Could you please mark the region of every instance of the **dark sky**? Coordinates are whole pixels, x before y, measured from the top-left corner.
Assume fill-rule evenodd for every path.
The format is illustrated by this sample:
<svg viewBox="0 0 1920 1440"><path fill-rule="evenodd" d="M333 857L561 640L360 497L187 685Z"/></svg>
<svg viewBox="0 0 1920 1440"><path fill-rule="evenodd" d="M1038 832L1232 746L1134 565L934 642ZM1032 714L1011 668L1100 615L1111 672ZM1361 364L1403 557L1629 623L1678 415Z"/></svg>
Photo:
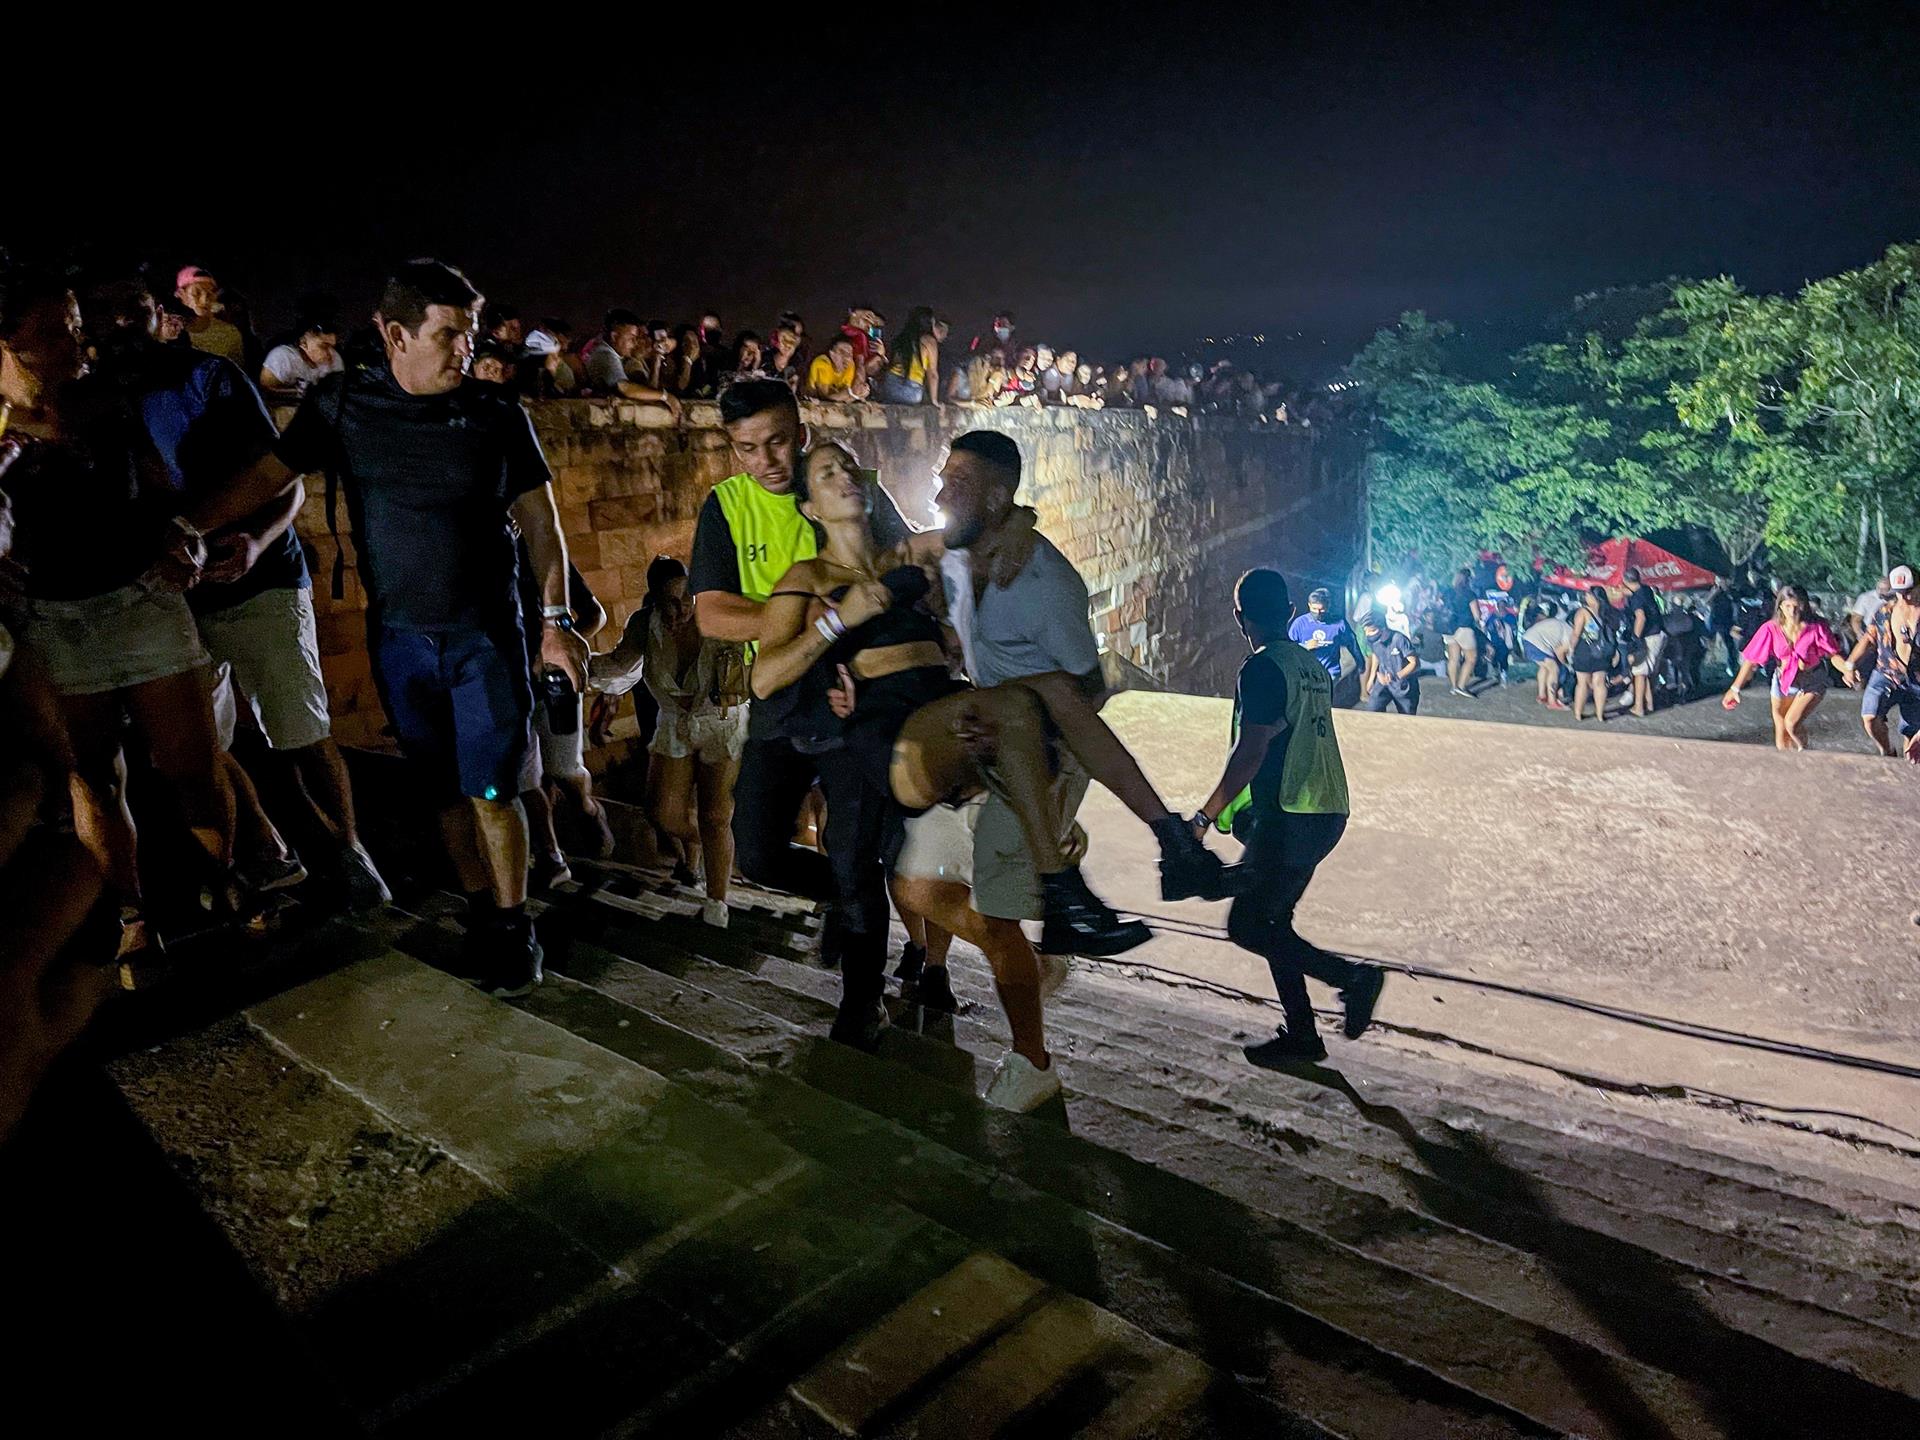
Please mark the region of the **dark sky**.
<svg viewBox="0 0 1920 1440"><path fill-rule="evenodd" d="M208 66L187 50L190 80L81 107L88 119L14 149L0 233L24 249L77 235L172 264L199 261L280 319L302 290L330 290L357 313L391 257L432 251L461 263L494 298L586 321L615 302L675 321L718 305L728 326L764 329L778 307L797 306L818 333L863 298L898 320L916 302L941 307L964 336L1007 303L1027 336L1074 342L1102 357L1239 329L1305 337L1285 352L1294 370L1337 364L1375 327L1414 306L1471 324L1528 321L1595 287L1725 271L1766 290L1869 261L1892 241L1920 239L1920 8L1910 4L1377 6L1329 1L1210 16L1205 6L937 8L952 24L852 41L844 23L773 34L745 7L698 7L699 26L607 24L567 5L544 45L526 6L512 31L421 62L416 43L311 9L286 43Z"/></svg>

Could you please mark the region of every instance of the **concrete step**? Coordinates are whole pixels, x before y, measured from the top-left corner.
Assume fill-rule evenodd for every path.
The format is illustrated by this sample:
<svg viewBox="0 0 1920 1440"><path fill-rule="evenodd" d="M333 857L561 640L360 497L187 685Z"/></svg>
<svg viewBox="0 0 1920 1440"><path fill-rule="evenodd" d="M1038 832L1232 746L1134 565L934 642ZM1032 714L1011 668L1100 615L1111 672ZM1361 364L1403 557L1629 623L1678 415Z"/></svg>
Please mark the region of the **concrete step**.
<svg viewBox="0 0 1920 1440"><path fill-rule="evenodd" d="M840 1089L898 1089L946 1111L955 1122L990 1135L1005 1118L953 1087L794 1030L795 1053L775 1070L701 1038L655 1014L696 988L680 977L582 945L578 959L599 981L626 985L629 1000L642 999L649 976L655 988L645 1005L628 1004L558 973L521 1004L532 1014L671 1076L713 1103L852 1178L859 1192L904 1204L1057 1286L1096 1303L1163 1340L1235 1376L1257 1394L1288 1397L1285 1407L1334 1433L1368 1438L1420 1434L1486 1438L1545 1433L1507 1407L1457 1385L1283 1301L1045 1191L909 1126L838 1097ZM400 939L430 958L455 937L413 926ZM675 1013L679 1020L723 1014L711 996Z"/></svg>
<svg viewBox="0 0 1920 1440"><path fill-rule="evenodd" d="M1300 1224L1376 1259L1413 1271L1517 1316L1605 1347L1619 1347L1618 1330L1634 1335L1634 1353L1667 1367L1706 1369L1740 1357L1703 1344L1698 1332L1705 1321L1819 1365L1836 1367L1882 1387L1920 1397L1920 1351L1905 1334L1705 1270L1664 1260L1621 1240L1574 1225L1539 1196L1514 1195L1512 1158L1491 1159L1471 1149L1471 1135L1448 1146L1415 1137L1411 1154L1422 1161L1422 1171L1393 1184L1361 1170L1355 1157L1292 1130L1287 1141L1273 1137L1270 1119L1251 1124L1257 1101L1227 1106L1206 1076L1172 1074L1153 1056L1134 1052L1111 1060L1083 1033L1069 1069L1075 1133L1208 1186L1262 1213ZM935 1021L953 1039L991 1053L1000 1044L996 1021L982 1025L977 1008L953 1021ZM813 1025L831 1016L833 976L783 969L781 986L814 994ZM1492 1188L1481 1171L1492 1164L1510 1175L1509 1184ZM1722 1245L1723 1263L1736 1270L1743 1251L1730 1242ZM1464 1166L1475 1183L1463 1189L1443 1178ZM719 987L743 989L739 977L708 976ZM1393 1124L1410 1131L1412 1123L1395 1111Z"/></svg>
<svg viewBox="0 0 1920 1440"><path fill-rule="evenodd" d="M1644 1178L1687 1177L1667 1198L1688 1208L1684 1216L1710 1230L1731 1214L1739 1237L1778 1230L1780 1248L1792 1254L1797 1237L1816 1236L1839 1248L1827 1258L1849 1272L1901 1256L1894 1284L1920 1283L1920 1178L1905 1186L1823 1166L1801 1153L1784 1169L1776 1153L1741 1159L1738 1147L1717 1134L1714 1149L1702 1148L1674 1126L1624 1114L1615 1106L1585 1106L1570 1120L1565 1097L1495 1075L1475 1073L1470 1105L1461 1102L1459 1065L1373 1036L1365 1045L1343 1047L1339 1064L1373 1098L1454 1128L1471 1128L1555 1163L1587 1157L1607 1188L1617 1190L1620 1165L1640 1166ZM1076 964L1075 980L1058 1004L1117 1008L1138 1032L1165 1046L1168 1054L1222 1055L1236 1083L1248 1073L1233 1053L1245 1040L1264 1038L1274 1019L1271 1009L1190 984L1172 983L1120 961ZM1296 1102L1345 1120L1360 1136L1379 1139L1376 1126L1355 1122L1351 1106L1312 1080L1273 1076L1269 1083L1289 1086ZM615 882L658 898L676 891L666 876L627 868ZM984 966L963 964L955 969L957 986L989 997ZM789 945L764 950L769 955L796 959Z"/></svg>
<svg viewBox="0 0 1920 1440"><path fill-rule="evenodd" d="M1677 1265L1672 1277L1688 1297L1737 1329L1908 1393L1916 1393L1914 1348L1899 1337L1912 1333L1915 1296L1903 1285L1865 1280L1860 1272L1766 1250L1740 1213L1708 1230L1692 1226L1692 1194L1706 1183L1692 1172L1664 1170L1629 1151L1601 1152L1575 1167L1553 1149L1514 1146L1509 1128L1489 1137L1473 1125L1440 1126L1327 1084L1251 1070L1224 1042L1159 1031L1148 1041L1131 1033L1161 1020L1129 1008L1084 1010L1085 985L1076 978L1051 1007L1050 1023L1076 1091L1155 1118L1162 1131L1143 1133L1136 1119L1118 1131L1144 1155L1167 1150L1176 1169L1195 1131L1243 1148L1257 1180L1260 1165L1274 1163L1339 1187L1280 1185L1293 1216L1339 1239L1360 1230L1379 1256L1420 1268L1447 1260L1431 1253L1434 1226L1396 1225L1377 1235L1363 1218L1387 1205L1518 1248L1543 1269L1616 1276L1626 1290L1650 1247ZM709 964L699 983L808 1030L822 1025L839 987L834 976L761 956L747 975ZM1542 1277L1551 1294L1540 1309L1514 1311L1537 1318L1566 1306L1559 1282ZM1659 1214L1664 1194L1681 1202L1689 1222L1675 1224ZM962 993L974 988L987 1015L993 1002L964 968L957 972ZM997 1017L971 1039L997 1050ZM952 1022L940 1021L934 1051L946 1051L954 1036ZM1434 1277L1472 1292L1473 1286L1440 1263ZM1814 1207L1798 1228L1810 1236L1826 1217ZM768 989L760 980L811 997L811 1005ZM1476 1148L1497 1143L1497 1161ZM889 1053L903 1053L896 1031ZM1632 1204L1620 1204L1624 1181Z"/></svg>
<svg viewBox="0 0 1920 1440"><path fill-rule="evenodd" d="M866 1424L929 1424L972 1411L1082 1434L1323 1434L1316 1428L1241 1393L1201 1362L1106 1311L1021 1273L953 1233L636 1062L486 997L409 957L386 952L257 1005L239 1022L122 1063L121 1083L331 1362L356 1404L384 1433L431 1435L529 1425L560 1434L714 1434L798 1399L830 1420L850 1414L847 1382L857 1364ZM946 1313L949 1351L931 1359L907 1341L924 1333L928 1296L974 1294L982 1277L1024 1298L1006 1313ZM215 1134L207 1121L247 1081L246 1126ZM286 1221L260 1194L263 1183L296 1202ZM324 1204L310 1203L314 1171L331 1177Z"/></svg>
<svg viewBox="0 0 1920 1440"><path fill-rule="evenodd" d="M1499 1368L1499 1377L1481 1381L1482 1391L1559 1429L1602 1431L1606 1419L1586 1387L1562 1376L1564 1350L1586 1342L1484 1307L1394 1267L1385 1266L1298 1227L1257 1218L1223 1197L1068 1137L1032 1138L1014 1166L991 1145L967 1144L938 1112L954 1106L903 1073L881 1088L836 1060L806 1074L816 1088L832 1088L877 1111L1033 1181L1036 1171L1051 1171L1035 1182L1098 1213L1105 1213L1212 1264L1230 1257L1227 1273L1304 1304L1312 1312L1457 1380ZM1695 1395L1666 1373L1624 1354L1617 1345L1593 1359L1611 1372L1610 1389L1630 1395L1676 1434L1716 1434L1714 1413L1729 1397ZM1912 1418L1911 1403L1810 1366L1794 1376L1807 1404L1824 1407L1836 1395L1847 1407ZM1090 1192L1103 1184L1126 1187L1137 1200L1134 1210L1105 1206ZM661 982L681 991L692 986L683 960ZM651 924L626 936L638 949L654 936ZM1792 1360L1762 1346L1752 1348L1774 1364ZM627 922L618 919L600 931L617 940ZM779 989L734 969L744 983ZM1644 1315L1612 1316L1622 1327ZM1753 1422L1773 1424L1778 1417L1754 1415Z"/></svg>

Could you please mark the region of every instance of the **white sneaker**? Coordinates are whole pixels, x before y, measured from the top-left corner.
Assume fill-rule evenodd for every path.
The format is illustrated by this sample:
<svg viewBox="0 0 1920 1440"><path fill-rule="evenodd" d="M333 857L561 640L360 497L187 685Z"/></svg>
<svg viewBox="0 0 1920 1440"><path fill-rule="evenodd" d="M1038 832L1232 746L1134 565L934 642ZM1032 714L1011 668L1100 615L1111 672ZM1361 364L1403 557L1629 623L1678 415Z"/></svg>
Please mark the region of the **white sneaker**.
<svg viewBox="0 0 1920 1440"><path fill-rule="evenodd" d="M1039 992L1043 1001L1049 999L1061 989L1071 970L1069 959L1064 955L1041 953L1036 956L1039 972Z"/></svg>
<svg viewBox="0 0 1920 1440"><path fill-rule="evenodd" d="M729 924L730 913L726 901L717 899L708 899L703 902L701 917L704 923L717 928L726 929Z"/></svg>
<svg viewBox="0 0 1920 1440"><path fill-rule="evenodd" d="M1042 1070L1018 1053L1009 1052L999 1064L984 1097L988 1104L1018 1113L1027 1113L1036 1109L1061 1092L1062 1088L1056 1065Z"/></svg>

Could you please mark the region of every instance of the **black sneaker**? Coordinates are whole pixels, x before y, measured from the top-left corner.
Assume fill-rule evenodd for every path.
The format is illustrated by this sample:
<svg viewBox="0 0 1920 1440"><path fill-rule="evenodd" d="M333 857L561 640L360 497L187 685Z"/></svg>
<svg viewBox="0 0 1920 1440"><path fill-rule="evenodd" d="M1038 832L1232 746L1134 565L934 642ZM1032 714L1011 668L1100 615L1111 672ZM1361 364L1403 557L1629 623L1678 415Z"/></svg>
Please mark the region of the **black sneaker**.
<svg viewBox="0 0 1920 1440"><path fill-rule="evenodd" d="M264 856L235 866L235 870L242 886L253 894L268 894L302 885L308 878L308 871L297 855L290 851L284 856Z"/></svg>
<svg viewBox="0 0 1920 1440"><path fill-rule="evenodd" d="M534 930L532 918L523 911L497 916L487 943L493 961L481 987L497 998L516 998L528 994L543 981L543 952Z"/></svg>
<svg viewBox="0 0 1920 1440"><path fill-rule="evenodd" d="M925 966L927 952L924 946L909 942L904 945L893 975L904 987L920 980Z"/></svg>
<svg viewBox="0 0 1920 1440"><path fill-rule="evenodd" d="M391 903L391 891L366 851L357 842L343 848L340 857L339 879L350 910L356 913L370 912Z"/></svg>
<svg viewBox="0 0 1920 1440"><path fill-rule="evenodd" d="M1152 937L1144 921L1124 921L1088 888L1078 865L1042 878L1044 927L1038 949L1046 954L1072 954L1091 957L1114 956L1141 945Z"/></svg>
<svg viewBox="0 0 1920 1440"><path fill-rule="evenodd" d="M945 966L926 968L914 989L913 998L915 1002L929 1009L951 1014L958 1011L958 1002L951 985L949 973Z"/></svg>
<svg viewBox="0 0 1920 1440"><path fill-rule="evenodd" d="M1215 900L1225 897L1222 861L1195 836L1187 823L1175 815L1153 823L1153 828L1161 847L1160 873L1162 899L1170 901L1192 898Z"/></svg>
<svg viewBox="0 0 1920 1440"><path fill-rule="evenodd" d="M1250 1062L1261 1068L1282 1069L1326 1060L1328 1051L1317 1033L1297 1036L1283 1031L1274 1038L1263 1043L1244 1046L1243 1053Z"/></svg>
<svg viewBox="0 0 1920 1440"><path fill-rule="evenodd" d="M890 1018L881 997L875 996L868 1000L843 999L829 1032L829 1039L872 1054L877 1050L881 1035L890 1025Z"/></svg>
<svg viewBox="0 0 1920 1440"><path fill-rule="evenodd" d="M1340 993L1344 1009L1343 1033L1348 1040L1358 1039L1370 1027L1376 1005L1384 986L1384 972L1376 965L1357 966L1358 974Z"/></svg>

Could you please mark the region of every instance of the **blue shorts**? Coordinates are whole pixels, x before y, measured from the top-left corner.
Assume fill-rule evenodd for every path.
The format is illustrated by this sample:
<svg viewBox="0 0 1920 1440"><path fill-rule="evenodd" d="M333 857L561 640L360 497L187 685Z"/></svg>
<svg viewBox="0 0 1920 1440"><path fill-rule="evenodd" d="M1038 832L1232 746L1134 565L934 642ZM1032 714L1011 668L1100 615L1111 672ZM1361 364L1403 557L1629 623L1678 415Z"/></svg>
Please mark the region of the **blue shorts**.
<svg viewBox="0 0 1920 1440"><path fill-rule="evenodd" d="M1543 649L1529 640L1522 640L1524 658L1538 664L1550 661L1558 661L1558 655Z"/></svg>
<svg viewBox="0 0 1920 1440"><path fill-rule="evenodd" d="M427 769L436 788L447 798L511 799L520 792L532 743L529 721L533 702L526 646L517 621L492 632L474 626L426 633L370 626L369 645L377 687L404 754Z"/></svg>
<svg viewBox="0 0 1920 1440"><path fill-rule="evenodd" d="M1875 720L1884 718L1891 709L1898 708L1904 734L1911 735L1920 731L1920 682L1899 683L1886 671L1876 669L1866 682L1861 705L1862 718Z"/></svg>

